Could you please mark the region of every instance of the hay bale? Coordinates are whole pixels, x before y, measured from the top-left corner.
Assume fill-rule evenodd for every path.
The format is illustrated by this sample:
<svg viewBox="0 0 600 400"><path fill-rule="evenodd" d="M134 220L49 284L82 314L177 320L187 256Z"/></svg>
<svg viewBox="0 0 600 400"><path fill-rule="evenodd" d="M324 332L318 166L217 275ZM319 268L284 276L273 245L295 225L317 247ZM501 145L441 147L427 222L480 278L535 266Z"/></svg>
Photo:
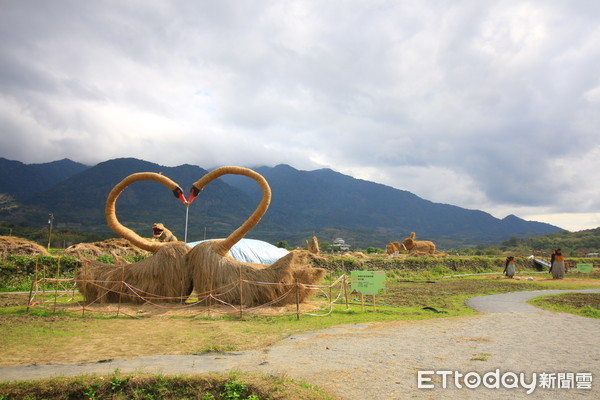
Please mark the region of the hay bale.
<svg viewBox="0 0 600 400"><path fill-rule="evenodd" d="M91 260L82 260L83 266L77 273L77 286L87 302L113 303L120 302L141 303L148 302L167 302L174 303L184 301L192 292L191 276L186 267L185 260L189 247L179 242L162 246L154 255L153 255L138 262L124 265L125 261L121 259L114 265ZM131 286L124 285L122 281Z"/></svg>
<svg viewBox="0 0 600 400"><path fill-rule="evenodd" d="M112 238L100 242L84 243L80 243L69 247L65 250L64 254L76 256L82 254L86 254L95 257L109 253L118 256L130 256L147 255L151 254L150 252L142 249L134 245L125 239L119 238Z"/></svg>
<svg viewBox="0 0 600 400"><path fill-rule="evenodd" d="M0 236L0 256L4 258L9 255L49 255L49 252L42 246L36 243L23 238L16 237L12 236Z"/></svg>
<svg viewBox="0 0 600 400"><path fill-rule="evenodd" d="M270 303L274 305L281 305L292 304L296 302L296 295L295 282L300 283L298 301L302 302L312 291L304 286L318 283L325 276L325 270L321 268L312 268L311 260L318 257L307 251L295 250L272 264L256 264L239 262L228 255L222 256L218 252L221 245L221 240L213 240L198 244L187 253L186 262L191 271L194 289L200 296L212 291L214 296L227 303L237 305L242 304L249 307ZM240 277L243 281L261 282L264 284L243 283L241 294L239 282Z"/></svg>

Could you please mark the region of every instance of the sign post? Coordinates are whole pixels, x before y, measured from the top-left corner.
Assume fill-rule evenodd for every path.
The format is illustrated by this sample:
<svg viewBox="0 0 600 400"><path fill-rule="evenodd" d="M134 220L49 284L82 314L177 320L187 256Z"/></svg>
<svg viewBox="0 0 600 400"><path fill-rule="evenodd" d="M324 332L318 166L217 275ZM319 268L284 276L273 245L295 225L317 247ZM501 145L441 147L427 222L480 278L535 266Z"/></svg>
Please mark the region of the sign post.
<svg viewBox="0 0 600 400"><path fill-rule="evenodd" d="M381 294L385 291L385 285L384 285L386 276L385 271L351 271L350 283L352 290L355 290L361 294L361 299L363 299L365 295L373 295L373 303L374 311L376 311L376 305L375 296Z"/></svg>
<svg viewBox="0 0 600 400"><path fill-rule="evenodd" d="M589 278L589 274L593 271L593 264L589 263L578 263L576 265L578 273L587 274Z"/></svg>

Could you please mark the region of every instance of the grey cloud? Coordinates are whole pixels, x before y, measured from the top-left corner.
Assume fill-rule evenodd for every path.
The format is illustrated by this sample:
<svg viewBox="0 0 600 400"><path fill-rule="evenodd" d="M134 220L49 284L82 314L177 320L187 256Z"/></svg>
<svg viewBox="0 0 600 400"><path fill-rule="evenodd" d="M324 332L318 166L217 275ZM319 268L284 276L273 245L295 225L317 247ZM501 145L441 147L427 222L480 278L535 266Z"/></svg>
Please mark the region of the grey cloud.
<svg viewBox="0 0 600 400"><path fill-rule="evenodd" d="M600 100L591 94L600 84L596 70L600 62L600 8L594 2L553 1L532 3L452 1L405 2L389 1L194 2L2 2L5 11L0 17L0 97L21 115L0 112L0 139L4 145L8 132L32 136L6 148L26 161L67 157L88 162L124 155L155 160L162 152L171 164L192 163L207 167L223 164L270 165L285 162L300 168L341 167L354 171L386 171L380 175L397 187L421 193L442 193L449 199L462 199L462 206L541 207L595 212L597 204L584 198L598 197L595 189L581 188L586 176L598 178L593 154L598 151L597 131ZM454 195L452 186L434 190L425 182L445 182L435 173L461 180ZM402 179L391 178L401 171L412 172L405 188ZM76 151L82 142L93 143L94 150Z"/></svg>

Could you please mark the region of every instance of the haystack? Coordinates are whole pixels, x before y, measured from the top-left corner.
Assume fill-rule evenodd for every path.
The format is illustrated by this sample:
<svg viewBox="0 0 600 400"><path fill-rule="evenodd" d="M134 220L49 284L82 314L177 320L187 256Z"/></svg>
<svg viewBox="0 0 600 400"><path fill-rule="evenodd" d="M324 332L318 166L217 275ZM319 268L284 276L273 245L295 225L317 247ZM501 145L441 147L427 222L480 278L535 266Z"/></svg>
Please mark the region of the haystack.
<svg viewBox="0 0 600 400"><path fill-rule="evenodd" d="M302 302L311 291L305 285L315 284L325 276L325 269L313 268L310 263L311 258L318 257L307 251L299 250L293 251L272 264L257 264L241 262L232 258L229 252L232 246L244 237L246 233L258 223L268 208L271 198L271 190L266 180L259 174L249 169L238 167L221 167L211 172L192 185L190 203L207 184L225 174L233 174L247 176L257 181L263 192L263 196L257 208L249 218L227 238L200 243L190 250L186 257L186 262L191 272L195 291L200 295L212 291L214 296L228 304L242 304L248 306L257 306L263 304L283 305L295 303L297 298ZM241 292L239 282L240 278L244 281ZM259 282L258 284L250 283L245 281ZM296 290L296 281L299 285Z"/></svg>
<svg viewBox="0 0 600 400"><path fill-rule="evenodd" d="M139 236L133 231L121 225L116 216L116 201L121 192L131 183L146 180L156 181L168 187L176 196L184 201L181 189L171 180L159 174L153 173L139 173L130 175L112 189L107 199L106 208L107 222L113 231L138 247L154 254L138 262L129 264L120 259L116 265L102 263L89 260L84 260L84 267L80 269L77 276L79 289L88 302L98 301L105 303L121 301L139 303L148 301L155 302L177 302L186 298L191 292L191 277L185 265L185 256L190 248L181 242L152 242Z"/></svg>
<svg viewBox="0 0 600 400"><path fill-rule="evenodd" d="M26 239L12 236L0 236L0 257L4 258L9 255L49 255L48 251L42 246L34 242L32 242Z"/></svg>
<svg viewBox="0 0 600 400"><path fill-rule="evenodd" d="M75 255L86 254L93 257L97 257L104 254L111 254L123 257L124 256L128 256L147 255L151 253L132 244L128 240L121 238L112 238L103 241L88 243L81 243L73 245L67 248L64 253L68 255Z"/></svg>

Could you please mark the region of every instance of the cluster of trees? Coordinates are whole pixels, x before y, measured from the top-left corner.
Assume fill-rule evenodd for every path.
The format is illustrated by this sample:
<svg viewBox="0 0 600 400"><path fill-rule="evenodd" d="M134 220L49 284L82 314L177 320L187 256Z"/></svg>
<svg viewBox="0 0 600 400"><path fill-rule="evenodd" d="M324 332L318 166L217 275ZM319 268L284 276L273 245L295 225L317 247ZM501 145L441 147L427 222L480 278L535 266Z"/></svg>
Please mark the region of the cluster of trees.
<svg viewBox="0 0 600 400"><path fill-rule="evenodd" d="M523 239L515 238L514 237L502 243L498 246L500 250L518 252L523 253L527 251L538 253L550 253L555 249L560 248L564 255L581 257L591 253L600 253L600 227L593 229L575 232L561 231L546 235Z"/></svg>
<svg viewBox="0 0 600 400"><path fill-rule="evenodd" d="M90 242L101 241L112 236L108 234L85 233L69 230L50 230L50 226L43 228L31 228L26 223L16 224L5 222L0 222L0 236L15 236L23 238L39 244L45 247L50 242L50 247L55 248L65 248L74 244L85 242Z"/></svg>

